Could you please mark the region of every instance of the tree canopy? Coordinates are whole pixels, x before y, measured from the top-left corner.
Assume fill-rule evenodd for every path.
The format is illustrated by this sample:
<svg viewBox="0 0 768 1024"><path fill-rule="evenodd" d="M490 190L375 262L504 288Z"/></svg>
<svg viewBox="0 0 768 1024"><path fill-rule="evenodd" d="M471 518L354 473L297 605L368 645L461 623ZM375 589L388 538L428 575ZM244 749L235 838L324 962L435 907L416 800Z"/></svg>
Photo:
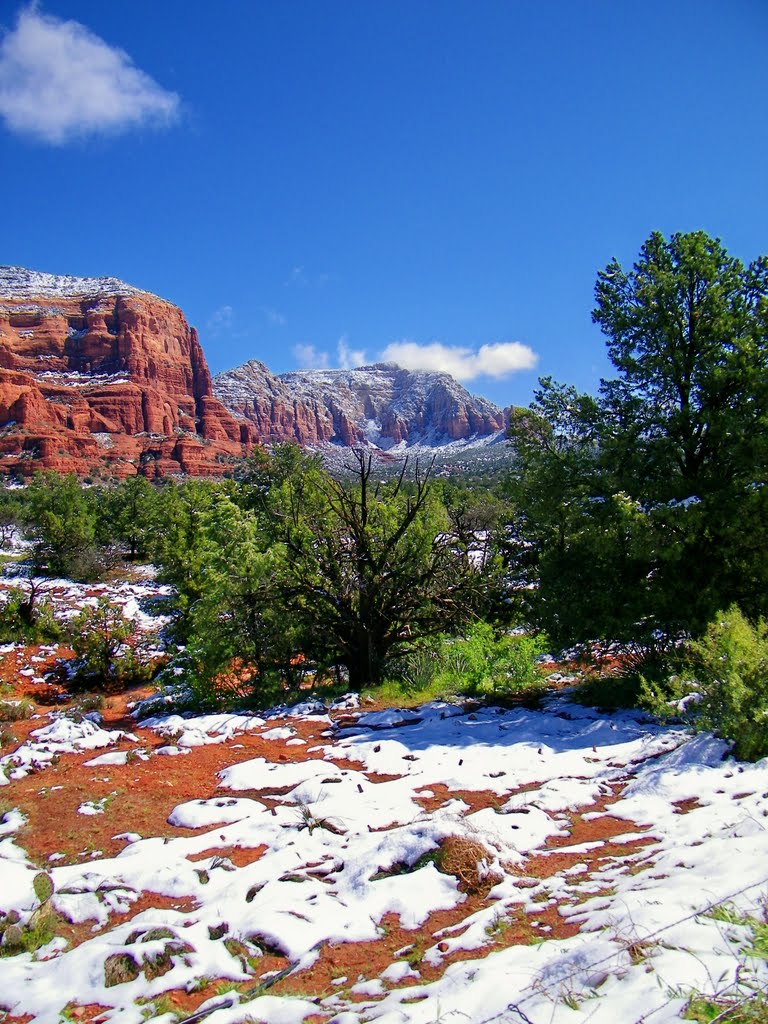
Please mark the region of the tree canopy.
<svg viewBox="0 0 768 1024"><path fill-rule="evenodd" d="M768 352L766 337L768 302L768 259L762 258L746 267L728 254L720 242L700 231L673 235L668 241L657 231L646 241L632 270L626 273L614 258L598 275L593 318L607 336L609 357L620 376L602 384L605 455L624 487L646 500L680 500L754 481L755 474L764 472L768 439L764 435L768 401Z"/></svg>
<svg viewBox="0 0 768 1024"><path fill-rule="evenodd" d="M186 641L196 677L208 685L233 675L262 690L300 682L307 672L346 674L353 689L380 683L391 663L428 639L462 626L486 608L498 614L501 560L495 556L496 533L488 527L479 531L463 505L454 511L445 502L428 469L404 465L398 479L377 481L371 455L359 449L350 453L350 476L340 481L294 446L278 446L271 455L258 451L242 471L239 482L216 486L189 483L161 494L163 528L154 545L164 578L177 588L177 634Z"/></svg>
<svg viewBox="0 0 768 1024"><path fill-rule="evenodd" d="M753 614L767 609L768 562L757 541L768 521L765 493L768 441L768 259L761 258L747 266L727 254L721 242L700 231L665 238L656 232L646 241L632 270L624 270L615 258L597 276L593 318L607 336L609 356L618 376L602 382L597 399L544 379L529 412L514 417L509 432L519 458L512 488L522 516L520 530L533 541L538 587L531 597L532 614L563 640L657 628L701 629L717 608L736 601Z"/></svg>

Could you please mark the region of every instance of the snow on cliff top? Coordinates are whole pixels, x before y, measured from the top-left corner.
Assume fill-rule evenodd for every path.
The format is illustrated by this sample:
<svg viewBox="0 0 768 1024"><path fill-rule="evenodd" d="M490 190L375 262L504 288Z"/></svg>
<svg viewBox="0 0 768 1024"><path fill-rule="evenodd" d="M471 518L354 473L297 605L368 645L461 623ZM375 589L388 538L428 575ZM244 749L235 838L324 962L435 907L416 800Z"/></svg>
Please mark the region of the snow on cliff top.
<svg viewBox="0 0 768 1024"><path fill-rule="evenodd" d="M423 407L429 392L436 387L442 387L458 401L473 405L481 413L496 415L501 411L490 400L470 393L447 372L409 370L392 363L376 363L352 369L309 369L289 371L278 375L272 373L264 363L254 359L228 371L217 374L213 379L214 394L231 409L239 404L248 404L256 397L266 398L278 394L289 402L297 398L325 403L331 398L338 403L343 392L356 396L367 394L387 402L399 402L398 409L408 405L415 409Z"/></svg>
<svg viewBox="0 0 768 1024"><path fill-rule="evenodd" d="M55 275L15 266L0 266L0 296L10 298L64 298L80 296L109 295L126 295L149 294L142 290L113 277L79 277L68 275Z"/></svg>

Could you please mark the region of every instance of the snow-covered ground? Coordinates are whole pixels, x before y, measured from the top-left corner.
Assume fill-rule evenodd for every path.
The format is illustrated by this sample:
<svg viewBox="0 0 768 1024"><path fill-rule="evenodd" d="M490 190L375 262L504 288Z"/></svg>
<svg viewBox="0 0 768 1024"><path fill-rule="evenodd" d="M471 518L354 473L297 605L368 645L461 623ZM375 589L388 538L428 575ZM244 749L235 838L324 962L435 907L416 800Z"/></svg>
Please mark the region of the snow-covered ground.
<svg viewBox="0 0 768 1024"><path fill-rule="evenodd" d="M31 582L38 588L39 598L49 600L57 618L64 620L70 619L87 607L95 607L101 597L107 598L112 604L121 607L124 617L135 622L138 628L147 632L155 632L163 628L170 619L163 612L163 606L172 594L172 587L155 582L156 569L150 565L134 567L132 581L78 583L64 578L30 577L28 564L11 562L0 567L0 610L11 589L29 590ZM30 545L17 536L15 551L27 549Z"/></svg>
<svg viewBox="0 0 768 1024"><path fill-rule="evenodd" d="M172 989L192 990L204 977L252 984L210 999L210 1023L330 1021L334 1024L468 1022L629 1024L678 1020L691 990L714 991L754 978L768 982L766 962L744 957L745 928L714 919L709 910L723 900L754 914L768 891L768 760L751 765L724 759L724 743L653 723L638 714L602 715L559 694L540 710L460 707L436 702L411 711L335 710L310 705L280 717L229 715L155 717L136 726L143 736L106 736L105 747L145 743L150 733L190 764L214 743L233 751L249 736L263 738L266 754L221 769L216 792L178 803L168 821L178 836L127 834L120 854L57 867L57 851L50 850L54 909L72 922L93 922L91 935L73 949L56 940L37 952L0 960L0 1006L44 1024L54 1024L67 1004L107 1006L101 1019L140 1024L148 1015L144 1002ZM412 943L393 954L386 968L335 978L331 990L304 997L268 994L258 989L260 950L280 950L298 976L333 950L382 938L390 915L414 933ZM23 819L11 809L0 827L0 908L29 918L37 904L32 884L36 869L15 837ZM468 900L454 875L441 873L425 856L451 835L481 844L491 888L486 900ZM105 730L88 721L63 727L53 718L28 743L55 746L57 754L100 746ZM120 924L111 919L147 893L193 900L192 909L147 909ZM130 960L137 976L107 986L104 966L118 955ZM528 941L504 947L493 939L512 921L526 923ZM579 829L612 822L611 838L571 843ZM438 909L454 913L455 923L437 933L425 925ZM106 801L83 803L81 813L99 820L111 811ZM263 854L237 867L227 851L258 849ZM228 949L226 940L237 939L255 958L250 965ZM564 938L544 918L580 927ZM310 718L320 740L303 741L302 728ZM158 975L147 967L165 955L167 971ZM481 793L494 799L475 811L471 804ZM548 873L548 857L570 866ZM96 752L90 766L110 764ZM13 803L13 782L2 794Z"/></svg>

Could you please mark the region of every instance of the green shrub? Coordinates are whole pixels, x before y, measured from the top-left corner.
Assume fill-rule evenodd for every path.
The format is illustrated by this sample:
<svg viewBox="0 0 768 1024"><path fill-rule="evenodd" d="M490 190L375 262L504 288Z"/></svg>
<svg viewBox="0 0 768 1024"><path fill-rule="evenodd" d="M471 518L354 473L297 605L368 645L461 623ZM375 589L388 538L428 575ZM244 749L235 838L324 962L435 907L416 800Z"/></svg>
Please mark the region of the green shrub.
<svg viewBox="0 0 768 1024"><path fill-rule="evenodd" d="M105 705L105 699L103 693L97 692L91 692L86 690L81 692L77 696L62 714L66 717L76 722L82 722L90 713L97 712L101 712Z"/></svg>
<svg viewBox="0 0 768 1024"><path fill-rule="evenodd" d="M726 611L718 614L701 639L688 645L686 661L679 673L666 684L643 681L643 704L660 715L684 714L698 730L711 730L734 743L734 754L741 759L756 760L768 754L768 620L761 619L751 624L737 606L733 605Z"/></svg>
<svg viewBox="0 0 768 1024"><path fill-rule="evenodd" d="M370 692L386 704L412 704L461 696L501 698L542 686L543 679L535 658L546 649L546 638L543 633L535 636L500 632L487 622L477 621L463 637L442 636L424 643L411 652L390 662L387 677L383 683Z"/></svg>
<svg viewBox="0 0 768 1024"><path fill-rule="evenodd" d="M397 674L388 677L378 686L362 692L365 697L369 697L386 706L412 707L436 700L449 700L460 695L461 691L455 686L448 685L439 679L435 678L427 682L421 680L416 687L409 678L401 674L399 665L396 670Z"/></svg>
<svg viewBox="0 0 768 1024"><path fill-rule="evenodd" d="M143 650L140 638L133 623L125 618L121 608L110 603L109 598L101 597L96 606L84 609L70 624L70 642L77 658L70 665L70 683L80 689L85 688L97 690L105 686L119 687L148 681L152 674L152 667Z"/></svg>
<svg viewBox="0 0 768 1024"><path fill-rule="evenodd" d="M386 704L397 704L406 703L415 704L452 695L457 691L441 678L441 671L444 667L443 655L445 638L439 637L435 640L425 642L412 651L389 662L387 676L383 683L374 689L375 697Z"/></svg>
<svg viewBox="0 0 768 1024"><path fill-rule="evenodd" d="M546 638L541 634L534 636L518 634L497 633L490 624L477 621L463 638L446 641L442 654L440 667L435 679L444 687L477 696L504 696L540 685L543 680L534 659L546 649Z"/></svg>
<svg viewBox="0 0 768 1024"><path fill-rule="evenodd" d="M53 471L36 475L25 491L22 518L28 535L33 541L33 560L37 569L72 579L84 580L96 578L100 573L96 551L95 496L92 491L82 488L75 475L60 476Z"/></svg>
<svg viewBox="0 0 768 1024"><path fill-rule="evenodd" d="M27 698L24 698L18 701L0 699L0 722L6 723L25 720L31 718L34 712L35 705L33 701Z"/></svg>
<svg viewBox="0 0 768 1024"><path fill-rule="evenodd" d="M652 632L638 635L634 640L606 645L585 644L575 663L584 677L574 691L573 698L575 702L609 711L636 707L641 703L650 686L658 686L661 692L666 693L670 677L677 675L686 658L687 639L678 633ZM665 697L663 705L668 710Z"/></svg>
<svg viewBox="0 0 768 1024"><path fill-rule="evenodd" d="M60 639L63 629L54 616L53 607L49 599L42 595L38 585L33 584L29 591L17 586L8 590L5 602L0 605L0 643L18 642L25 643L34 643Z"/></svg>
<svg viewBox="0 0 768 1024"><path fill-rule="evenodd" d="M600 675L588 675L581 681L573 692L573 700L577 703L597 708L605 712L636 707L641 697L641 682L635 677L622 674Z"/></svg>
<svg viewBox="0 0 768 1024"><path fill-rule="evenodd" d="M421 648L412 652L403 659L400 675L403 687L407 692L420 693L430 688L439 672L441 667L440 651L435 646Z"/></svg>

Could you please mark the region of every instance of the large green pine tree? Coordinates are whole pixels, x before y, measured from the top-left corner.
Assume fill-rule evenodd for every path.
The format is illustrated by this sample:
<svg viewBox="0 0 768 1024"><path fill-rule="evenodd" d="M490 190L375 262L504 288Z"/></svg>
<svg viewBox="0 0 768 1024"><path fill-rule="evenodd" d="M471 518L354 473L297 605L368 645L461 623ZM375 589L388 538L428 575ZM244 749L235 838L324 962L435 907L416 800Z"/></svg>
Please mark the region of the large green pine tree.
<svg viewBox="0 0 768 1024"><path fill-rule="evenodd" d="M618 376L603 383L597 402L545 379L529 416L515 417L510 431L520 460L514 489L520 507L523 535L533 539L538 587L532 594L531 609L558 639L582 639L598 635L627 635L651 628L702 630L717 608L735 601L753 616L768 611L768 561L761 538L768 523L768 497L765 489L768 460L768 259L762 258L747 266L728 254L720 242L699 231L665 238L656 232L644 243L637 261L628 272L614 259L597 276L593 317L608 338L608 352Z"/></svg>
<svg viewBox="0 0 768 1024"><path fill-rule="evenodd" d="M619 377L603 384L606 456L624 488L644 500L677 500L708 495L755 482L764 475L768 442L765 430L768 407L768 346L766 342L766 311L768 307L768 259L762 258L747 266L727 254L721 242L700 231L664 237L654 232L642 247L638 261L628 272L614 259L598 274L593 319L608 337L608 353Z"/></svg>

